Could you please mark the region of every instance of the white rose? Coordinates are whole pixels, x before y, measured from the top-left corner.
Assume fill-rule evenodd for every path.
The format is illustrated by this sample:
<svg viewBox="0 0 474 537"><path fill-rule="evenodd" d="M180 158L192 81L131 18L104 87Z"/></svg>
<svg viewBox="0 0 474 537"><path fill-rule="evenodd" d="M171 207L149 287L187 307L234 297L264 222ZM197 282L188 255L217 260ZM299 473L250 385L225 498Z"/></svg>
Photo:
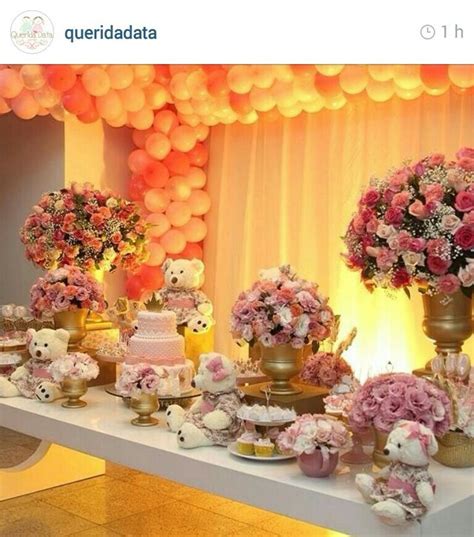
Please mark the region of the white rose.
<svg viewBox="0 0 474 537"><path fill-rule="evenodd" d="M282 307L277 311L278 317L279 315L280 323L284 326L290 324L293 318L291 311L288 307Z"/></svg>
<svg viewBox="0 0 474 537"><path fill-rule="evenodd" d="M116 199L114 198L109 198L106 202L106 206L109 208L113 208L117 207L118 203Z"/></svg>
<svg viewBox="0 0 474 537"><path fill-rule="evenodd" d="M308 315L306 314L302 314L298 319L295 329L295 335L300 338L303 338L307 336L309 327L310 319Z"/></svg>
<svg viewBox="0 0 474 537"><path fill-rule="evenodd" d="M404 262L408 269L408 267L413 268L417 266L418 265L424 265L424 258L425 258L424 254L413 252L407 252L402 255L402 257Z"/></svg>
<svg viewBox="0 0 474 537"><path fill-rule="evenodd" d="M57 200L54 205L55 209L59 210L63 209L64 205L64 201L62 200Z"/></svg>
<svg viewBox="0 0 474 537"><path fill-rule="evenodd" d="M303 453L312 454L315 450L314 441L310 438L304 435L299 435L296 439L294 445L294 449L298 454Z"/></svg>
<svg viewBox="0 0 474 537"><path fill-rule="evenodd" d="M376 235L383 239L387 239L396 234L397 233L395 229L392 225L388 225L381 223L377 228Z"/></svg>
<svg viewBox="0 0 474 537"><path fill-rule="evenodd" d="M448 215L444 215L441 220L441 225L443 230L448 231L452 234L459 228L461 224L461 220L454 214L450 214Z"/></svg>

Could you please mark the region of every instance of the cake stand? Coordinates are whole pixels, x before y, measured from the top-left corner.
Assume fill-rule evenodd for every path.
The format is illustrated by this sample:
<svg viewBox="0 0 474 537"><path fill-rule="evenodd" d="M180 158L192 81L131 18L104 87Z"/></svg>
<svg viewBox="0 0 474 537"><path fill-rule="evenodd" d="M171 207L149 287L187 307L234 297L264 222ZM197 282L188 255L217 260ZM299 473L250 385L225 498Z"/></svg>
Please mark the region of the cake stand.
<svg viewBox="0 0 474 537"><path fill-rule="evenodd" d="M179 396L159 396L158 398L160 405L160 410L166 410L170 405L175 404L184 407L188 406L192 401L195 397L196 398L201 395L201 391L192 388ZM130 398L121 396L115 388L115 384L109 384L104 387L106 392L112 396L121 397L125 405L128 406L130 405Z"/></svg>

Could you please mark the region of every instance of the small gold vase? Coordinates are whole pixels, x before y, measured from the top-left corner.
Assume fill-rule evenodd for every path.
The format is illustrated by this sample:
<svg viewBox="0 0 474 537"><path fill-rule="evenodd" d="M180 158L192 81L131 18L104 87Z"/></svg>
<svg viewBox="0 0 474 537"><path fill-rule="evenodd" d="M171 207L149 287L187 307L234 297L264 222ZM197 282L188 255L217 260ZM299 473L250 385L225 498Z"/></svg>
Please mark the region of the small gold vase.
<svg viewBox="0 0 474 537"><path fill-rule="evenodd" d="M431 296L424 294L423 297L424 314L423 327L424 333L431 339L435 341L437 354L460 353L464 342L472 335L473 331L472 306L472 299L463 294L461 290L459 290L451 295L439 294ZM427 369L431 368L428 362Z"/></svg>
<svg viewBox="0 0 474 537"><path fill-rule="evenodd" d="M160 421L150 416L159 409L159 402L156 394L148 394L142 393L137 397L132 397L130 400L130 407L139 417L131 420L131 423L136 426L145 427L153 426L157 425Z"/></svg>
<svg viewBox="0 0 474 537"><path fill-rule="evenodd" d="M389 458L383 452L388 439L389 433L384 432L380 431L374 427L375 435L375 439L373 455L373 461L377 467L382 468L390 464L391 462Z"/></svg>
<svg viewBox="0 0 474 537"><path fill-rule="evenodd" d="M302 366L303 349L295 349L289 344L270 347L261 346L261 369L272 381L270 388L273 395L295 395L301 393L303 390L289 381L294 377L297 376ZM269 386L266 386L261 390L263 391Z"/></svg>
<svg viewBox="0 0 474 537"><path fill-rule="evenodd" d="M78 309L55 313L54 316L54 325L56 329L62 328L68 331L70 335L69 344L69 348L75 348L79 346L79 344L86 335L86 321L89 311L88 309Z"/></svg>
<svg viewBox="0 0 474 537"><path fill-rule="evenodd" d="M465 468L474 466L474 438L469 438L463 432L448 431L443 437L437 438L438 444L438 451L433 457L434 460L446 466L457 468Z"/></svg>
<svg viewBox="0 0 474 537"><path fill-rule="evenodd" d="M84 379L80 379L66 378L61 384L61 388L64 394L68 400L62 403L62 407L67 408L81 408L86 406L88 404L86 402L80 399L87 391L87 381Z"/></svg>

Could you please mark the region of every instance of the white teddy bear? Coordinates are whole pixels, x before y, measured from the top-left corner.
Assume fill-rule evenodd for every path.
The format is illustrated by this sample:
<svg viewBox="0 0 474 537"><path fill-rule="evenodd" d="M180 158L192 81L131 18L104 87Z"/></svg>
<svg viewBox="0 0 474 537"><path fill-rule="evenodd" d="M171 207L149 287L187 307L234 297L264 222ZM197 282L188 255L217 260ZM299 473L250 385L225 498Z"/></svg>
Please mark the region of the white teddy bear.
<svg viewBox="0 0 474 537"><path fill-rule="evenodd" d="M164 277L164 287L155 293L155 298L163 304L163 308L167 310L171 310L176 313L178 325L188 325L192 319L199 315L208 318L209 324L213 322L212 316L213 310L212 304L206 295L199 289L203 283L204 271L204 263L198 259L175 259L177 260L167 259L162 266ZM196 320L193 325L196 326L197 322Z"/></svg>
<svg viewBox="0 0 474 537"><path fill-rule="evenodd" d="M226 446L235 439L240 429L240 422L237 417L237 412L241 405L241 398L240 393L236 387L236 374L233 362L223 355L217 353L201 354L198 372L193 381L193 386L202 390L202 395L191 407L188 411L177 405L172 405L167 409L166 416L167 424L170 430L177 433L178 445L183 448L193 448L202 446L221 445Z"/></svg>
<svg viewBox="0 0 474 537"><path fill-rule="evenodd" d="M211 317L197 313L191 317L188 322L187 326L190 331L194 333L203 333L208 332L215 323L214 319Z"/></svg>
<svg viewBox="0 0 474 537"><path fill-rule="evenodd" d="M50 365L56 359L67 354L70 333L63 329L52 330L45 328L40 330L28 329L27 336L29 341L28 348L31 358L22 366L16 369L9 380L0 376L0 397L11 397L21 395L28 398L36 398L42 402L51 402L63 396L58 384L54 382L50 373Z"/></svg>
<svg viewBox="0 0 474 537"><path fill-rule="evenodd" d="M389 436L383 453L388 456L393 463L386 467L375 478L367 474L356 474L356 485L366 501L372 505L372 509L381 519L384 523L395 526L402 525L409 521L417 520L429 510L433 502L435 488L432 476L428 471L429 457L435 454L438 449L437 441L432 431L423 425L413 421L401 420L396 425Z"/></svg>

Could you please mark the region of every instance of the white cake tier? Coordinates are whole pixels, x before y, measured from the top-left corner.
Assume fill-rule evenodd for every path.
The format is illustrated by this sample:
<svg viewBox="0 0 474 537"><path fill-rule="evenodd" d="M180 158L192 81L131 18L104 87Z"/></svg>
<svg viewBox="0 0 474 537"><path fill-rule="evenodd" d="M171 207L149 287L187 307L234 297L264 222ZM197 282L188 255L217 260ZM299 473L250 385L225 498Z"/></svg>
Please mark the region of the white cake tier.
<svg viewBox="0 0 474 537"><path fill-rule="evenodd" d="M162 338L158 335L150 338L140 337L136 334L130 338L128 345L128 355L125 359L125 363L130 363L145 362L157 365L176 365L185 363L185 342L183 337L178 335Z"/></svg>
<svg viewBox="0 0 474 537"><path fill-rule="evenodd" d="M152 338L157 337L161 338L168 337L172 337L177 335L176 314L172 311L153 312L151 311L139 311L137 319L137 329L136 336L143 338Z"/></svg>
<svg viewBox="0 0 474 537"><path fill-rule="evenodd" d="M155 368L159 373L162 378L160 383L160 387L158 391L158 396L181 396L192 389L191 382L194 376L194 366L192 360L185 360L185 363L181 365L171 366L160 366Z"/></svg>

